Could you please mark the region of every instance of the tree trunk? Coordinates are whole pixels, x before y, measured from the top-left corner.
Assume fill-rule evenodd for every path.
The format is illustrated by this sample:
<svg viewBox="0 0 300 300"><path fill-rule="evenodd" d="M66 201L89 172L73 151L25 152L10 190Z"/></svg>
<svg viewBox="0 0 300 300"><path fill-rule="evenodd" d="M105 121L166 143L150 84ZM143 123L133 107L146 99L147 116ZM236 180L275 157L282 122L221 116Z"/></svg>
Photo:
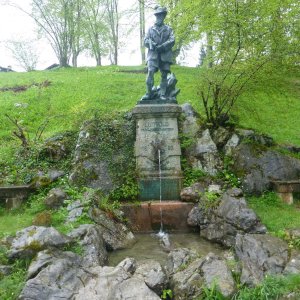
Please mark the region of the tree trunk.
<svg viewBox="0 0 300 300"><path fill-rule="evenodd" d="M146 59L145 54L144 40L145 34L145 5L144 0L139 0L139 8L140 26L140 48L141 54L142 64L145 64Z"/></svg>

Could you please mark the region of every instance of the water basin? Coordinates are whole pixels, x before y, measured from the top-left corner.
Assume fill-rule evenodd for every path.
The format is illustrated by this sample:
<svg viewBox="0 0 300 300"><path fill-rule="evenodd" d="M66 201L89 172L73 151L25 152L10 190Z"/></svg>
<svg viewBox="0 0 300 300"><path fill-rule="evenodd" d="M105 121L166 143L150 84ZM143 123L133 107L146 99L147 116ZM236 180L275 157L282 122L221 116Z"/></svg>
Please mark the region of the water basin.
<svg viewBox="0 0 300 300"><path fill-rule="evenodd" d="M109 266L116 266L120 262L127 257L134 257L137 261L146 260L155 260L159 262L163 265L165 265L167 259L168 253L161 245L161 241L156 234L135 234L137 241L132 248L120 250L115 251L110 253L109 258ZM210 252L212 252L218 255L222 256L225 250L220 246L207 241L202 238L196 233L175 233L173 234L169 234L169 240L171 245L171 249L182 248L189 248L197 252L200 256L204 256Z"/></svg>

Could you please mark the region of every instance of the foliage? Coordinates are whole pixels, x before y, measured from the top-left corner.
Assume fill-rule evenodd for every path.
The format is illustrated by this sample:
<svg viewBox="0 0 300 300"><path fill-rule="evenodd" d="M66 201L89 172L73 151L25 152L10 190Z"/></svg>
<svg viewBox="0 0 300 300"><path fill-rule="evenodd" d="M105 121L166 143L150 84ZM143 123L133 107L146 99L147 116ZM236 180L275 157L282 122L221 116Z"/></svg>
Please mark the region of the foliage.
<svg viewBox="0 0 300 300"><path fill-rule="evenodd" d="M224 166L222 170L218 173L217 177L223 180L227 186L228 188L235 187L240 187L241 185L241 181L239 177L232 171L232 167L234 163L232 157L228 156L225 156L223 160L224 164Z"/></svg>
<svg viewBox="0 0 300 300"><path fill-rule="evenodd" d="M186 187L188 187L197 182L202 178L206 176L206 173L199 169L195 169L191 167L187 166L183 163L184 162L184 158L182 158L183 174L184 178L183 186Z"/></svg>
<svg viewBox="0 0 300 300"><path fill-rule="evenodd" d="M215 280L211 286L212 287L204 287L203 290L204 295L199 299L203 300L224 300L226 299L221 293L218 288L218 286Z"/></svg>
<svg viewBox="0 0 300 300"><path fill-rule="evenodd" d="M299 17L299 3L293 0L282 1L274 0L267 6L264 1L238 1L234 0L222 1L202 1L193 2L186 0L179 0L175 1L165 0L163 3L170 7L170 20L174 20L174 29L180 44L187 44L192 41L200 41L205 44L206 56L199 79L199 93L205 112L208 124L214 127L222 126L228 121L230 113L237 100L258 78L262 78L274 70L288 66L293 67L299 59L299 54L296 45L299 40Z"/></svg>
<svg viewBox="0 0 300 300"><path fill-rule="evenodd" d="M233 300L248 300L257 299L262 300L277 299L281 296L295 292L295 296L300 295L300 276L298 273L297 275L281 276L271 276L267 275L262 283L254 288L245 287L239 290L237 294L233 298Z"/></svg>
<svg viewBox="0 0 300 300"><path fill-rule="evenodd" d="M203 197L201 197L201 201L199 204L204 210L209 211L210 209L214 209L217 208L220 202L220 196L218 193L212 192L207 192L209 191L205 192Z"/></svg>
<svg viewBox="0 0 300 300"><path fill-rule="evenodd" d="M25 283L26 279L26 277L27 269L29 265L29 261L20 259L13 264L13 270L12 274L9 275L4 277L0 282L0 298L3 299L11 300L18 299L18 297Z"/></svg>
<svg viewBox="0 0 300 300"><path fill-rule="evenodd" d="M13 56L20 65L21 67L27 71L32 71L36 69L36 66L38 62L38 54L37 54L35 49L34 48L34 41L30 40L19 39L17 40L12 40L7 42L7 46L6 46L11 52Z"/></svg>
<svg viewBox="0 0 300 300"><path fill-rule="evenodd" d="M259 197L251 196L253 197L247 197L247 201L249 205L256 213L260 218L263 224L265 224L268 230L275 233L287 229L300 228L300 211L296 209L294 205L288 205L281 200L276 194L275 192L268 192Z"/></svg>
<svg viewBox="0 0 300 300"><path fill-rule="evenodd" d="M168 300L168 299L172 299L173 297L173 293L171 289L164 289L162 292L161 299Z"/></svg>

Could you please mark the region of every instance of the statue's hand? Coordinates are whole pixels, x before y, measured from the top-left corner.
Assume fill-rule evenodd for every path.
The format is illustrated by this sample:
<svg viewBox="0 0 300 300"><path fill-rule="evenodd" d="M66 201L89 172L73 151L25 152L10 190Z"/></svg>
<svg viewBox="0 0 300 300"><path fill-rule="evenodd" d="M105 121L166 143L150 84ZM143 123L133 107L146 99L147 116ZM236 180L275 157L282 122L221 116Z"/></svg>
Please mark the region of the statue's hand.
<svg viewBox="0 0 300 300"><path fill-rule="evenodd" d="M164 47L161 45L160 45L156 47L157 52L163 52L164 51Z"/></svg>

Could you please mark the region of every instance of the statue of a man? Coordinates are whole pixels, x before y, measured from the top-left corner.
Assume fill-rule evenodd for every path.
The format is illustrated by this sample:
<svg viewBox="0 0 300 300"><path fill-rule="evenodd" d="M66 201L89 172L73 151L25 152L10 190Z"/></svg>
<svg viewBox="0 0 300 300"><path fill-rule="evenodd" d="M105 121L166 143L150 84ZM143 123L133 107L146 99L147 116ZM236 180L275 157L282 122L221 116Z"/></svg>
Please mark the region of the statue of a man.
<svg viewBox="0 0 300 300"><path fill-rule="evenodd" d="M166 91L168 82L167 77L170 72L170 66L172 63L172 48L175 43L175 39L172 28L164 24L164 20L167 14L167 10L165 7L161 7L157 6L155 10L154 14L156 18L155 24L151 27L149 29L145 37L144 44L148 49L147 59L148 73L146 82L147 90L146 94L142 98L142 100L152 100L155 96L153 92L154 82L154 75L159 69L161 73L161 78L159 96L160 100L166 100Z"/></svg>

